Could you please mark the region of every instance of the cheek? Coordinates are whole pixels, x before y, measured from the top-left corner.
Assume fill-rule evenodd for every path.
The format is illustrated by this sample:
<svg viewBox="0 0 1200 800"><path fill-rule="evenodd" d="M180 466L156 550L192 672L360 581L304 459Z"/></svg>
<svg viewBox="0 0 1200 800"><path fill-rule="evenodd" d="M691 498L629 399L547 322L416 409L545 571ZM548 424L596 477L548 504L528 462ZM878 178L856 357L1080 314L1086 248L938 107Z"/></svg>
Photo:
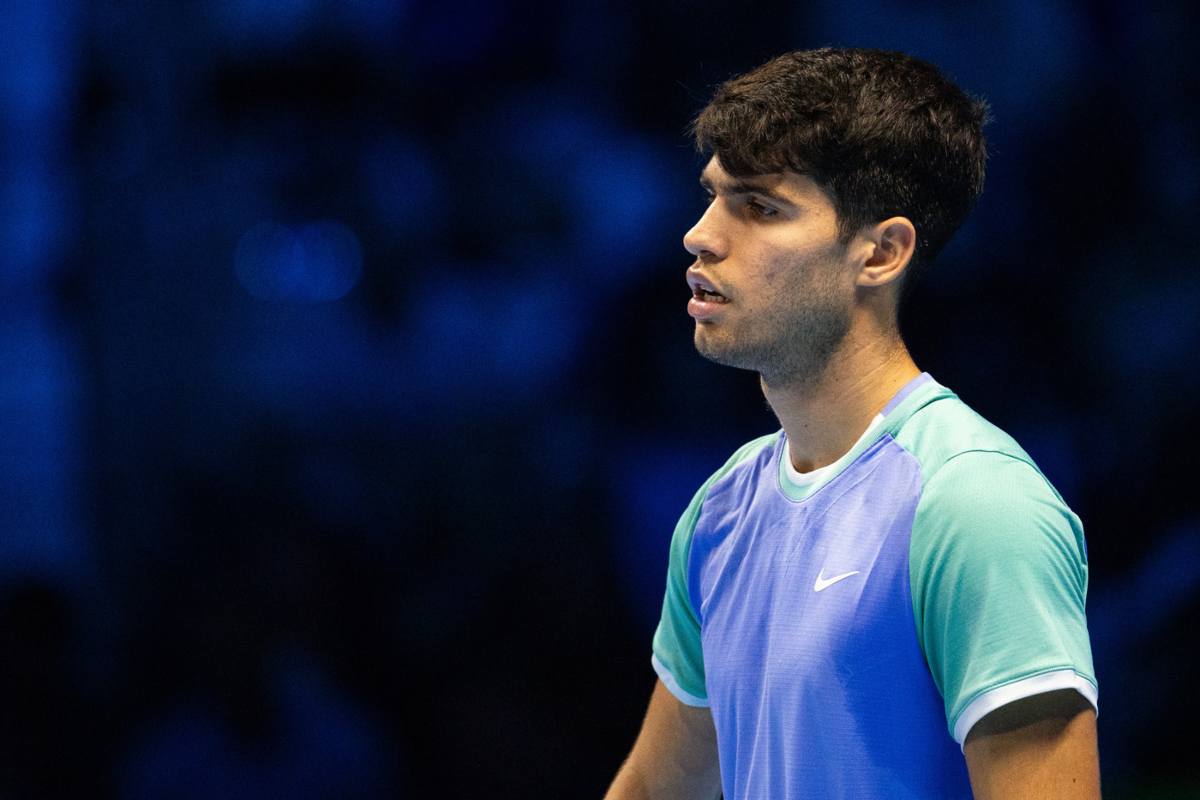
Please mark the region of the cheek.
<svg viewBox="0 0 1200 800"><path fill-rule="evenodd" d="M802 274L810 268L810 259L804 250L784 245L762 246L757 256L758 267L756 271L765 286L780 287L795 284Z"/></svg>
<svg viewBox="0 0 1200 800"><path fill-rule="evenodd" d="M830 286L836 281L838 264L827 247L787 247L780 246L767 249L762 255L761 270L762 282L764 286L781 290L804 289L810 291L816 287Z"/></svg>

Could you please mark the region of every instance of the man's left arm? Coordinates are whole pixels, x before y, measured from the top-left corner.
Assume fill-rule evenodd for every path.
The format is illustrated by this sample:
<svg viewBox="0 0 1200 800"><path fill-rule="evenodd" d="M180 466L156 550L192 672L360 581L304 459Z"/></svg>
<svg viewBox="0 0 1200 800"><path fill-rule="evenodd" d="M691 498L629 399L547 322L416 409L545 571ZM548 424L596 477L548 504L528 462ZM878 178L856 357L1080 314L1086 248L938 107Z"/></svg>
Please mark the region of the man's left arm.
<svg viewBox="0 0 1200 800"><path fill-rule="evenodd" d="M1095 800L1101 797L1095 711L1090 703L1074 689L1065 689L1027 697L996 709L979 720L972 728L963 746L973 792L976 800L1003 800L1007 798L1071 800Z"/></svg>
<svg viewBox="0 0 1200 800"><path fill-rule="evenodd" d="M970 451L948 460L926 483L914 523L910 562L915 616L932 676L944 698L949 730L962 749L976 798L1099 798L1096 734L1097 691L1084 610L1087 585L1087 558L1081 523L1040 473L1028 461L995 451Z"/></svg>

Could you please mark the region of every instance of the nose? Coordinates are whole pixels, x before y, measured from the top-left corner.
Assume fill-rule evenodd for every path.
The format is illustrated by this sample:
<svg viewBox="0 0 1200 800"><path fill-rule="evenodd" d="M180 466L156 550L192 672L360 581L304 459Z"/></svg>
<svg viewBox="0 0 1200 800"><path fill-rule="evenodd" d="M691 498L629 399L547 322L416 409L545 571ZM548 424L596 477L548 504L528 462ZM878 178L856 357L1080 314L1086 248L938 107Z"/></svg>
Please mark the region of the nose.
<svg viewBox="0 0 1200 800"><path fill-rule="evenodd" d="M708 205L703 215L683 237L683 245L688 252L701 260L718 261L726 257L727 253L727 242L720 230L718 222L719 214L718 205L722 202L718 198Z"/></svg>

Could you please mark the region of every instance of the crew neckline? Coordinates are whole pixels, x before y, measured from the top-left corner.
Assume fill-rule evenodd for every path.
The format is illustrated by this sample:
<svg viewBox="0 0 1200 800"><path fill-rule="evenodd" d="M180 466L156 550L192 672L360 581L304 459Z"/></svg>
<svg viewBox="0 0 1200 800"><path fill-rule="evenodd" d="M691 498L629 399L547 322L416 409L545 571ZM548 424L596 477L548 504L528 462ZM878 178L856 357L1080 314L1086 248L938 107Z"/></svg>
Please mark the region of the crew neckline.
<svg viewBox="0 0 1200 800"><path fill-rule="evenodd" d="M801 474L791 463L790 448L785 432L779 432L783 446L778 448L778 472L779 488L786 497L795 502L803 501L833 480L885 434L895 434L909 416L925 404L943 396L953 396L952 392L939 384L927 373L923 372L902 386L874 418L849 450L831 464Z"/></svg>
<svg viewBox="0 0 1200 800"><path fill-rule="evenodd" d="M852 446L843 455L833 462L806 472L800 472L794 467L790 454L790 441L784 441L783 464L788 480L797 487L804 487L809 486L828 476L839 468L843 459L852 452L856 451L866 438L885 418L884 413L880 412L873 418L864 431Z"/></svg>

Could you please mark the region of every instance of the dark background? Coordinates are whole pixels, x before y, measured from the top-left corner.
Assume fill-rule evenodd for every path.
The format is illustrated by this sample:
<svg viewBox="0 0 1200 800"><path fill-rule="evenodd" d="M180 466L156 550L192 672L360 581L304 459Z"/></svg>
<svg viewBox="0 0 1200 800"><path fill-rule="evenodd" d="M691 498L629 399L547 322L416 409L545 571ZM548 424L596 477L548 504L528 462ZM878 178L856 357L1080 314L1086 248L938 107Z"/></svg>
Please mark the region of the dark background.
<svg viewBox="0 0 1200 800"><path fill-rule="evenodd" d="M1187 733L1198 714L1193 652L1200 583L1200 530L1192 427L1200 382L1196 227L1199 174L1195 3L992 2L951 9L936 3L456 3L302 0L141 3L14 0L0 19L0 797L599 797L631 744L654 679L648 660L673 523L697 486L739 443L776 427L751 375L709 365L692 352L681 236L701 210L697 163L683 129L715 83L785 50L831 44L900 48L932 61L993 106L989 181L980 205L913 299L904 331L919 364L1022 442L1085 521L1090 551L1089 617L1101 690L1101 750L1107 797L1200 797L1200 768Z"/></svg>

